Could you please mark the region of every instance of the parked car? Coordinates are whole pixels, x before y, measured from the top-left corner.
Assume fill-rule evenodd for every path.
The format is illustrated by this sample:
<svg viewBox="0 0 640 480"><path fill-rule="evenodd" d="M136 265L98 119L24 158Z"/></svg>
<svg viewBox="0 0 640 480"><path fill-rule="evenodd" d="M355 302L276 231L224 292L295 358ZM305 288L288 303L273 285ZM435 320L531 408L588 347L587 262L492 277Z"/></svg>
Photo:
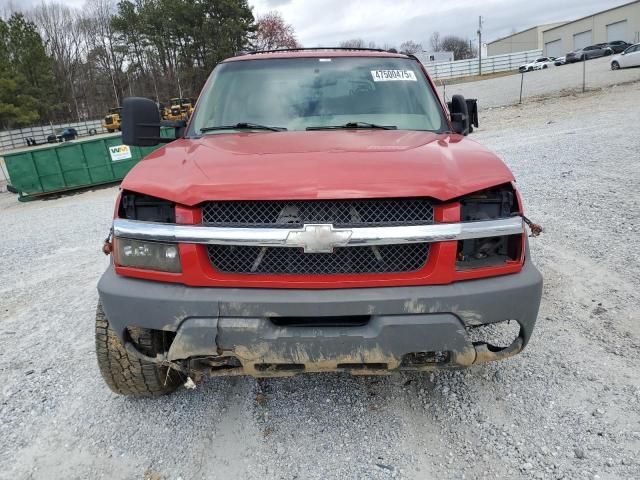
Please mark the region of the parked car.
<svg viewBox="0 0 640 480"><path fill-rule="evenodd" d="M532 62L524 64L519 67L519 72L529 72L535 70L540 70L545 69L553 65L554 57L540 57Z"/></svg>
<svg viewBox="0 0 640 480"><path fill-rule="evenodd" d="M555 66L559 66L564 65L568 62L566 62L566 57L564 56L560 57L555 58L554 63Z"/></svg>
<svg viewBox="0 0 640 480"><path fill-rule="evenodd" d="M611 69L616 70L629 67L640 66L640 43L638 43L629 47L620 54L614 56L611 61Z"/></svg>
<svg viewBox="0 0 640 480"><path fill-rule="evenodd" d="M99 299L95 321L96 354L101 373L109 388L124 395L161 395L205 377L225 375L286 376L304 372L343 371L358 374L459 367L503 359L522 351L531 337L541 298L542 277L531 261L521 199L512 173L497 155L466 136L475 111L461 95L454 95L447 111L424 67L415 57L381 51L320 49L254 53L219 62L204 88L187 128L183 119L172 125L184 133L134 166L121 185L109 239L103 249L113 257L98 285ZM150 99L128 98L123 101L122 139L125 145L150 147L161 142L158 106Z"/></svg>
<svg viewBox="0 0 640 480"><path fill-rule="evenodd" d="M57 128L54 133L47 136L47 143L59 143L68 141L73 140L79 135L76 129L71 127L65 127L63 128Z"/></svg>
<svg viewBox="0 0 640 480"><path fill-rule="evenodd" d="M601 57L613 54L613 50L604 43L600 43L575 50L566 54L565 58L567 63L572 63Z"/></svg>
<svg viewBox="0 0 640 480"><path fill-rule="evenodd" d="M64 142L68 141L73 140L79 135L76 129L71 127L63 127L65 128L56 129L56 138L58 142Z"/></svg>
<svg viewBox="0 0 640 480"><path fill-rule="evenodd" d="M618 40L619 41L615 41L609 42L607 43L607 47L611 48L612 52L615 53L620 53L624 51L631 46L633 45L624 41Z"/></svg>

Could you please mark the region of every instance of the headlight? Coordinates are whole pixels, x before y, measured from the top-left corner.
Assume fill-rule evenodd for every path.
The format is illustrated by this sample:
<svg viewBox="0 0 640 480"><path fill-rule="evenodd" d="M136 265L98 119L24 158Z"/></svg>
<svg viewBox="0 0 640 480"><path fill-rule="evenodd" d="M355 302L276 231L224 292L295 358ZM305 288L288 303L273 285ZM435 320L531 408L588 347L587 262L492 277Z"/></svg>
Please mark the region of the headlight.
<svg viewBox="0 0 640 480"><path fill-rule="evenodd" d="M181 272L181 266L178 245L172 244L153 242L148 242L123 238L115 238L115 262L119 265L125 267L131 267L177 273Z"/></svg>

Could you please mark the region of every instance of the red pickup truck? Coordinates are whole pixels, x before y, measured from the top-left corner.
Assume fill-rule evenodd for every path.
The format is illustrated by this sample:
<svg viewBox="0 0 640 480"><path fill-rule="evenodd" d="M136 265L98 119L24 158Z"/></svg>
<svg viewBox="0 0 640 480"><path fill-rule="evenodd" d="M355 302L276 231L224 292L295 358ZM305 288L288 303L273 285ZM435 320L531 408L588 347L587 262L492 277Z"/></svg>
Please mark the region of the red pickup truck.
<svg viewBox="0 0 640 480"><path fill-rule="evenodd" d="M163 140L157 106L149 99L130 98L123 101L123 143L139 147L168 143L141 161L122 182L107 248L113 261L98 283L100 301L96 318L96 349L101 374L114 392L132 395L160 395L207 376L247 374L258 377L291 375L304 372L347 371L356 374L378 374L392 371L463 367L504 358L520 352L530 339L541 299L542 277L530 259L521 200L512 173L497 156L467 137L477 114L461 96L454 96L447 109L422 64L413 56L369 50L303 49L292 51L260 52L227 59L215 68L203 90L190 121L173 123L177 139Z"/></svg>

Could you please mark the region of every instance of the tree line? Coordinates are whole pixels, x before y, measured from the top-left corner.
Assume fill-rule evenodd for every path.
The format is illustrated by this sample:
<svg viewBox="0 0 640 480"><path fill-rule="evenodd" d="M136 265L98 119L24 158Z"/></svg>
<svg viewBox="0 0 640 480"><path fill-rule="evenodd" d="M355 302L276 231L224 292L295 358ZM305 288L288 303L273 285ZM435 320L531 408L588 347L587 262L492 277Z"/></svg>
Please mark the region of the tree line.
<svg viewBox="0 0 640 480"><path fill-rule="evenodd" d="M73 8L53 0L22 12L0 15L0 128L6 129L34 124L75 122L102 117L109 108L118 107L125 96L144 96L163 103L174 97L188 98L197 96L211 71L219 61L243 51L300 47L293 26L286 23L278 12L273 11L256 18L246 0L87 0L83 8ZM402 42L399 50L408 53L422 52L422 45L412 41ZM355 48L377 46L358 39L342 42L341 46ZM445 50L451 45L437 37L437 49ZM384 45L384 50L399 51L391 45ZM456 57L473 53L457 51ZM459 45L468 45L464 39L460 39Z"/></svg>
<svg viewBox="0 0 640 480"><path fill-rule="evenodd" d="M124 0L116 3L112 0L88 0L82 9L71 8L62 3L50 2L21 13L15 12L7 19L0 18L0 128L9 128L47 122L60 123L99 118L110 108L117 107L125 96L144 96L164 102L173 97L189 98L197 96L213 67L222 60L244 50L298 46L292 26L287 24L276 11L255 19L246 0Z"/></svg>
<svg viewBox="0 0 640 480"><path fill-rule="evenodd" d="M471 58L475 58L478 54L477 49L470 41L459 36L453 35L447 35L441 37L439 32L435 31L431 36L429 42L429 47L431 52L453 52L455 60L459 60ZM343 48L368 48L381 49L393 52L398 52L411 55L425 51L425 49L422 44L412 40L408 40L401 43L398 49L395 45L387 43L380 45L373 41L368 42L361 38L354 38L340 43L339 46Z"/></svg>

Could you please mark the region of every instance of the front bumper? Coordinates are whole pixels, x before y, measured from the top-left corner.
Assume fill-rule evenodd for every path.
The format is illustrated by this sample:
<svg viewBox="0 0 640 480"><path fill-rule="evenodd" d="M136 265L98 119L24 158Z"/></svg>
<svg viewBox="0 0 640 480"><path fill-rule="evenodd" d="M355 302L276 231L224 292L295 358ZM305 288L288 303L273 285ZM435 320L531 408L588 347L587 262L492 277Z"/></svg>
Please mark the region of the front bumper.
<svg viewBox="0 0 640 480"><path fill-rule="evenodd" d="M519 352L529 341L536 320L542 292L542 277L533 264L528 260L520 273L477 280L463 281L448 285L320 290L246 289L193 287L128 278L116 275L112 266L105 272L98 285L101 302L112 328L124 342L128 341L126 328L132 326L176 332L175 338L162 361L180 362L196 358L208 358L221 365L223 359L234 358L236 367L212 370L211 374L250 374L256 376L288 375L301 371L349 370L354 373L373 373L401 368L426 369L437 367L460 367L507 357ZM514 319L520 326L519 336L508 347L501 349L469 340L468 328ZM327 325L326 318L358 316L368 318L365 324L350 326ZM284 317L307 320L306 326L284 325L277 320ZM420 363L415 358L447 359L443 361Z"/></svg>

